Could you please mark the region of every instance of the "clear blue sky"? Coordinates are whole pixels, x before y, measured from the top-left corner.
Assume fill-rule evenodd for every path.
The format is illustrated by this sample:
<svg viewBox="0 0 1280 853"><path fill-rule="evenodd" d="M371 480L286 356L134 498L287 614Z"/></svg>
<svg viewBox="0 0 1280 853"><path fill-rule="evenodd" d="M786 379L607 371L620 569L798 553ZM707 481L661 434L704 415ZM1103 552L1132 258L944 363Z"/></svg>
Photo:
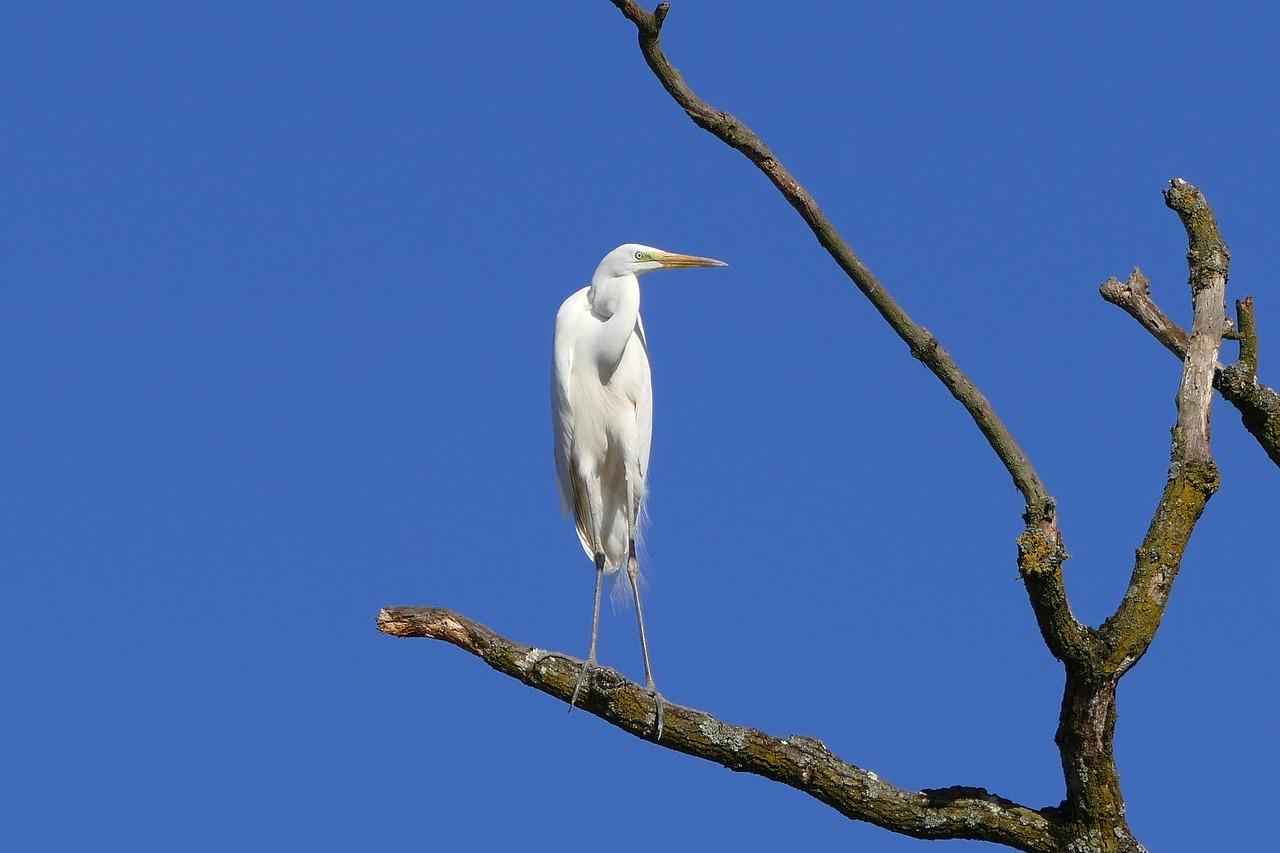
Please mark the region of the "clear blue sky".
<svg viewBox="0 0 1280 853"><path fill-rule="evenodd" d="M962 411L862 301L763 177L688 121L643 66L631 27L606 0L567 4L37 3L7 10L0 61L0 497L1 847L14 850L364 850L408 843L442 849L923 850L926 844L853 823L795 791L650 746L496 673L449 645L379 636L373 620L383 604L447 605L529 645L586 654L593 574L555 498L547 388L553 314L608 250L627 240L726 259L729 269L653 275L643 283L656 389L647 611L657 681L671 700L780 735L805 734L902 787L980 786L1035 807L1059 802L1063 789L1053 742L1062 676L1040 640L1014 565L1020 498ZM1165 308L1187 321L1185 235L1160 193L1174 175L1203 188L1233 251L1230 297L1257 296L1265 378L1280 383L1278 13L1195 3L1087 4L675 2L663 42L692 86L760 132L909 311L943 340L1013 428L1060 503L1075 610L1095 624L1114 608L1165 477L1179 364L1096 290L1140 264ZM1274 783L1280 474L1221 403L1213 436L1224 482L1194 537L1156 645L1121 687L1117 748L1133 829L1154 850L1247 849L1274 829L1259 799ZM631 612L604 615L601 660L642 677Z"/></svg>

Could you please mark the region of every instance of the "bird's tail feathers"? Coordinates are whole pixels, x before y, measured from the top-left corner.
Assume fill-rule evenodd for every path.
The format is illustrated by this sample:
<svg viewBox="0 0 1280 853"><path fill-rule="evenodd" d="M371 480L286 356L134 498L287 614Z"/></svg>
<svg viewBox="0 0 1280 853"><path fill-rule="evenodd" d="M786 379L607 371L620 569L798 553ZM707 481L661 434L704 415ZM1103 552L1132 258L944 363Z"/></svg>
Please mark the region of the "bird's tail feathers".
<svg viewBox="0 0 1280 853"><path fill-rule="evenodd" d="M614 613L633 609L634 604L632 591L625 564L621 570L613 573L609 592ZM639 585L644 593L649 587L650 564L646 547L642 537L638 537L636 545L637 559L639 570Z"/></svg>

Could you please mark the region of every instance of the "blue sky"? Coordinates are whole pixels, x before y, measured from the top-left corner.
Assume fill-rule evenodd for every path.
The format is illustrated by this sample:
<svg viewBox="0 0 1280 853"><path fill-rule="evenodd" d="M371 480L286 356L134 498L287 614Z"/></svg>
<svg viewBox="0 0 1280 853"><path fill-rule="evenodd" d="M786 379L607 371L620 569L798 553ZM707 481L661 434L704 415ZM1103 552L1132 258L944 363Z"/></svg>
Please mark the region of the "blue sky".
<svg viewBox="0 0 1280 853"><path fill-rule="evenodd" d="M554 311L613 246L630 240L728 260L729 269L649 276L643 287L657 393L646 606L656 679L670 700L779 735L805 734L902 787L980 786L1035 807L1059 802L1063 786L1052 741L1062 676L1040 640L1014 565L1019 496L962 411L864 303L761 174L688 121L643 66L631 27L606 0L569 4L43 3L7 10L0 62L0 395L0 566L2 847L27 850L358 850L415 840L445 849L923 849L924 843L851 822L795 791L653 747L497 674L449 645L379 636L373 620L383 604L446 605L530 645L586 654L592 570L557 507L546 386ZM663 43L694 88L754 128L816 197L870 267L985 390L1059 500L1075 611L1096 625L1116 604L1165 476L1179 364L1096 292L1099 282L1141 265L1165 309L1187 322L1185 235L1159 193L1177 175L1205 190L1233 253L1229 297L1257 297L1265 379L1278 383L1276 269L1280 269L1276 11L1196 5L675 2ZM1242 849L1272 830L1256 798L1273 779L1279 473L1220 403L1213 437L1224 480L1193 539L1156 644L1121 686L1117 748L1132 828L1153 850ZM631 612L603 616L601 661L642 677Z"/></svg>

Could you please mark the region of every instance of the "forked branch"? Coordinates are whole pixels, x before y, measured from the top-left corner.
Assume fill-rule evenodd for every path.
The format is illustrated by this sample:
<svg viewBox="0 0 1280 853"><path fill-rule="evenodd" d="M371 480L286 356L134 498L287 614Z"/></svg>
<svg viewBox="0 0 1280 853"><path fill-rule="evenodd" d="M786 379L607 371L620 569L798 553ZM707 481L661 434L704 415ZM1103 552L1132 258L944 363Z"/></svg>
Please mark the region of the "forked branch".
<svg viewBox="0 0 1280 853"><path fill-rule="evenodd" d="M1113 747L1118 680L1144 655L1159 627L1188 541L1206 504L1218 487L1218 474L1209 446L1212 382L1225 323L1224 298L1229 256L1210 207L1199 190L1181 179L1174 179L1165 194L1166 204L1181 217L1189 237L1188 257L1194 316L1191 335L1187 335L1147 304L1135 313L1167 347L1185 354L1177 401L1178 408L1168 480L1136 559L1128 588L1117 610L1096 633L1098 647L1087 668L1069 670L1056 740L1060 751L1068 791L1063 813L1076 838L1101 838L1110 841L1103 849L1133 851L1142 849L1129 832ZM1125 289L1130 295L1145 296L1147 280L1136 270ZM1109 288L1114 296L1124 295L1118 282Z"/></svg>
<svg viewBox="0 0 1280 853"><path fill-rule="evenodd" d="M1247 431L1256 439L1273 463L1280 468L1280 393L1257 380L1259 341L1252 296L1235 301L1236 329L1232 336L1240 342L1240 355L1236 362L1228 367L1216 366L1213 384L1227 402L1236 408ZM1124 283L1113 277L1100 286L1102 298L1123 309L1179 359L1186 358L1189 335L1161 310L1151 295L1149 280L1136 268Z"/></svg>

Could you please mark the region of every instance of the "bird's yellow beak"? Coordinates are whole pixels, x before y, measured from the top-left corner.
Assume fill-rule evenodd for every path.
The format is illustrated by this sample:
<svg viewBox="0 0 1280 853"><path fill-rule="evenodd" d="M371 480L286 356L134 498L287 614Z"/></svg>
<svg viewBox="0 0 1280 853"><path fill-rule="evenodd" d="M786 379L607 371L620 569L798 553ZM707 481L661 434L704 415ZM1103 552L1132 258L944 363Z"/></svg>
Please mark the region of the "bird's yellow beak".
<svg viewBox="0 0 1280 853"><path fill-rule="evenodd" d="M653 259L661 264L663 269L672 269L728 266L725 262L714 259L682 254L665 252Z"/></svg>

